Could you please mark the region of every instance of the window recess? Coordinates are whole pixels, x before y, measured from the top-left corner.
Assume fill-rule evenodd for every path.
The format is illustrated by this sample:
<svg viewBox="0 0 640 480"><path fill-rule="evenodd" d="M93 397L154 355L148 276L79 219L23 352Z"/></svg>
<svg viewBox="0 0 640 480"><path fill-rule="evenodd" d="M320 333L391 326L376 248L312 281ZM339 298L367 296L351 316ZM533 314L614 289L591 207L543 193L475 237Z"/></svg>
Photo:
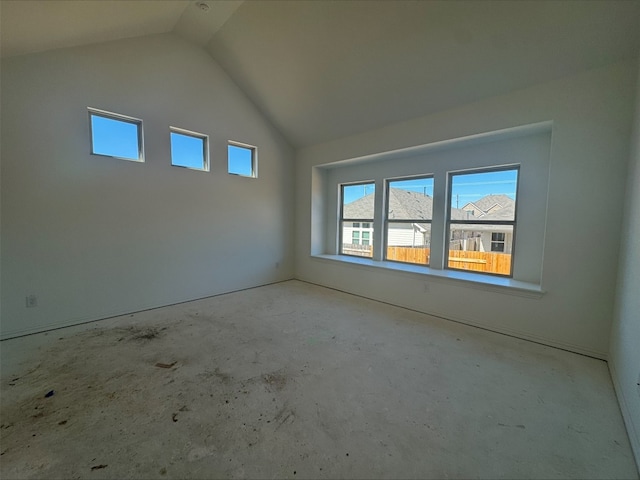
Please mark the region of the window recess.
<svg viewBox="0 0 640 480"><path fill-rule="evenodd" d="M208 136L206 135L174 127L170 127L171 153L171 164L175 166L204 171L209 171L209 159Z"/></svg>
<svg viewBox="0 0 640 480"><path fill-rule="evenodd" d="M102 156L140 162L144 162L143 134L142 129L142 120L115 113L88 107L90 131L91 149L91 155Z"/></svg>

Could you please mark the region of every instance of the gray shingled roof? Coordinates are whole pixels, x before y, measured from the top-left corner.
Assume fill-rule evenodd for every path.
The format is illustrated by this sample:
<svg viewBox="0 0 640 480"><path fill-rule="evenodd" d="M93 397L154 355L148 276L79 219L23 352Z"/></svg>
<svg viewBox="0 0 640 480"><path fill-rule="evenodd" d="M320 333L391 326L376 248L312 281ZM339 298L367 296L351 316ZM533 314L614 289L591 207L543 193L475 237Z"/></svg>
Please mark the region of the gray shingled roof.
<svg viewBox="0 0 640 480"><path fill-rule="evenodd" d="M374 200L375 194L371 193L354 201L344 205L343 212L343 218L354 219L373 219L374 215Z"/></svg>
<svg viewBox="0 0 640 480"><path fill-rule="evenodd" d="M395 188L389 188L389 220L428 220L432 218L433 200L431 196L416 192Z"/></svg>
<svg viewBox="0 0 640 480"><path fill-rule="evenodd" d="M498 195L490 194L492 195L487 195L474 202L469 202L462 208L465 209L470 205L474 205L478 207L482 212L487 212L496 205L497 205L502 209L510 206L515 207L515 201L511 198L506 195L502 194L496 194Z"/></svg>
<svg viewBox="0 0 640 480"><path fill-rule="evenodd" d="M500 220L515 220L515 203L512 199L512 203L501 208L493 212L480 217L483 221Z"/></svg>
<svg viewBox="0 0 640 480"><path fill-rule="evenodd" d="M389 209L390 211L389 220L432 220L433 200L431 196L420 193L397 188L389 188ZM343 217L351 219L372 219L374 215L374 192L343 206L344 208ZM452 209L453 219L457 220L462 219L468 219L469 213L458 209Z"/></svg>

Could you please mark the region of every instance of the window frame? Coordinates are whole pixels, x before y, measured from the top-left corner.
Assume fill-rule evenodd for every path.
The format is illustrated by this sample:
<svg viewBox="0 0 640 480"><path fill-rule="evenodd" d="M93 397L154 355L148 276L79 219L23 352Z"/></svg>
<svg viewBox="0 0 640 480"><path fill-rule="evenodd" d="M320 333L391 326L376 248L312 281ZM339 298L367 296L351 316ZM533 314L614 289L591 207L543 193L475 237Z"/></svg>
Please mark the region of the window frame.
<svg viewBox="0 0 640 480"><path fill-rule="evenodd" d="M430 237L432 232L433 212L433 208L432 207L431 219L427 220L404 219L400 219L389 220L390 184L397 181L431 179L433 180L433 188L435 188L435 183L436 179L433 173L423 174L389 178L384 179L385 191L383 225L383 260L386 261L399 263L403 264L414 265L429 267L430 263L423 264L421 263L405 262L388 258L389 227L389 223L405 223L409 224L420 223L429 223L430 227Z"/></svg>
<svg viewBox="0 0 640 480"><path fill-rule="evenodd" d="M445 229L444 258L443 269L446 270L461 271L478 274L494 276L504 278L513 278L515 260L516 258L516 237L518 210L519 189L521 176L521 164L506 164L488 167L474 168L452 171L447 171L446 182L446 193L447 201L446 206ZM517 170L515 201L514 199L514 216L513 220L500 220L482 221L482 217L476 218L472 220L451 220L452 212L453 177L457 175L464 175L482 173L488 173L504 171L510 171ZM490 272L478 272L449 266L449 244L451 236L451 224L457 224L480 225L503 225L512 226L513 230L512 234L511 251L510 271L508 275L499 274ZM493 252L495 253L505 253L504 252Z"/></svg>
<svg viewBox="0 0 640 480"><path fill-rule="evenodd" d="M172 167L185 168L191 170L209 172L210 170L209 138L208 135L177 127L169 126L170 135L171 165ZM176 164L173 163L173 146L171 133L172 135L173 133L202 140L203 144L202 158L203 162L203 168L200 168Z"/></svg>
<svg viewBox="0 0 640 480"><path fill-rule="evenodd" d="M493 252L504 253L504 249L506 240L506 234L503 232L492 232L491 235L491 252ZM501 245L503 249L499 250L494 250L494 244L497 245ZM495 239L493 238L497 235L502 235L502 239Z"/></svg>
<svg viewBox="0 0 640 480"><path fill-rule="evenodd" d="M143 120L133 117L92 107L87 107L89 124L90 154L97 156L141 163L145 163L144 147ZM121 122L135 125L137 132L138 157L137 159L95 152L94 149L94 131L92 119L93 116L104 118Z"/></svg>
<svg viewBox="0 0 640 480"><path fill-rule="evenodd" d="M343 224L348 222L355 223L359 223L358 232L362 232L362 223L369 223L372 232L373 232L374 218L357 219L351 218L344 218L344 191L345 187L348 187L362 185L373 185L374 189L374 205L375 203L375 194L376 190L374 181L360 181L362 182L344 183L339 184L339 201L338 230L338 254L358 258L373 258L373 236L371 236L369 240L372 247L372 257L367 257L350 254L343 252L344 240L344 228ZM360 242L362 241L362 237L360 235ZM375 204L374 206L374 215L375 213Z"/></svg>
<svg viewBox="0 0 640 480"><path fill-rule="evenodd" d="M258 178L258 151L257 146L252 145L245 143L229 140L227 142L227 174L232 175L248 178ZM232 172L229 170L230 164L229 147L231 146L248 150L251 152L251 174L247 175L240 173Z"/></svg>

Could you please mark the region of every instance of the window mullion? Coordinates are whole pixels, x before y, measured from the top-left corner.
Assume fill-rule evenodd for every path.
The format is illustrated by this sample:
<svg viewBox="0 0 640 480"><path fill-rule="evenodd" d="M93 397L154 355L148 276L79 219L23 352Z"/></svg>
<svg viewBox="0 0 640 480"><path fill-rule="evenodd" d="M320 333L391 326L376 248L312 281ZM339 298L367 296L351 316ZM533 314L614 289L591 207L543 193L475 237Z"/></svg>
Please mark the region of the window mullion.
<svg viewBox="0 0 640 480"><path fill-rule="evenodd" d="M376 193L374 201L373 239L373 260L378 261L382 261L384 257L384 210L386 191L385 193L384 179L377 179L375 182L375 189Z"/></svg>
<svg viewBox="0 0 640 480"><path fill-rule="evenodd" d="M434 172L434 192L431 231L430 268L442 270L444 267L447 228L446 222L447 188L447 176L445 172Z"/></svg>

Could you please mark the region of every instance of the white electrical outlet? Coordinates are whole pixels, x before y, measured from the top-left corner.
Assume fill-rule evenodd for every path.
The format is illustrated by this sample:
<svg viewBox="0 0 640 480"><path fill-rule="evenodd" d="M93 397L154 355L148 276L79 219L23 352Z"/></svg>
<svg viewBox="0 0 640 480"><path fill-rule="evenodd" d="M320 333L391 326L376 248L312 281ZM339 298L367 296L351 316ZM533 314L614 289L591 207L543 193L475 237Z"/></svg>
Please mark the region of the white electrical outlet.
<svg viewBox="0 0 640 480"><path fill-rule="evenodd" d="M29 308L37 307L38 303L37 296L32 294L27 296L26 297L26 307Z"/></svg>

